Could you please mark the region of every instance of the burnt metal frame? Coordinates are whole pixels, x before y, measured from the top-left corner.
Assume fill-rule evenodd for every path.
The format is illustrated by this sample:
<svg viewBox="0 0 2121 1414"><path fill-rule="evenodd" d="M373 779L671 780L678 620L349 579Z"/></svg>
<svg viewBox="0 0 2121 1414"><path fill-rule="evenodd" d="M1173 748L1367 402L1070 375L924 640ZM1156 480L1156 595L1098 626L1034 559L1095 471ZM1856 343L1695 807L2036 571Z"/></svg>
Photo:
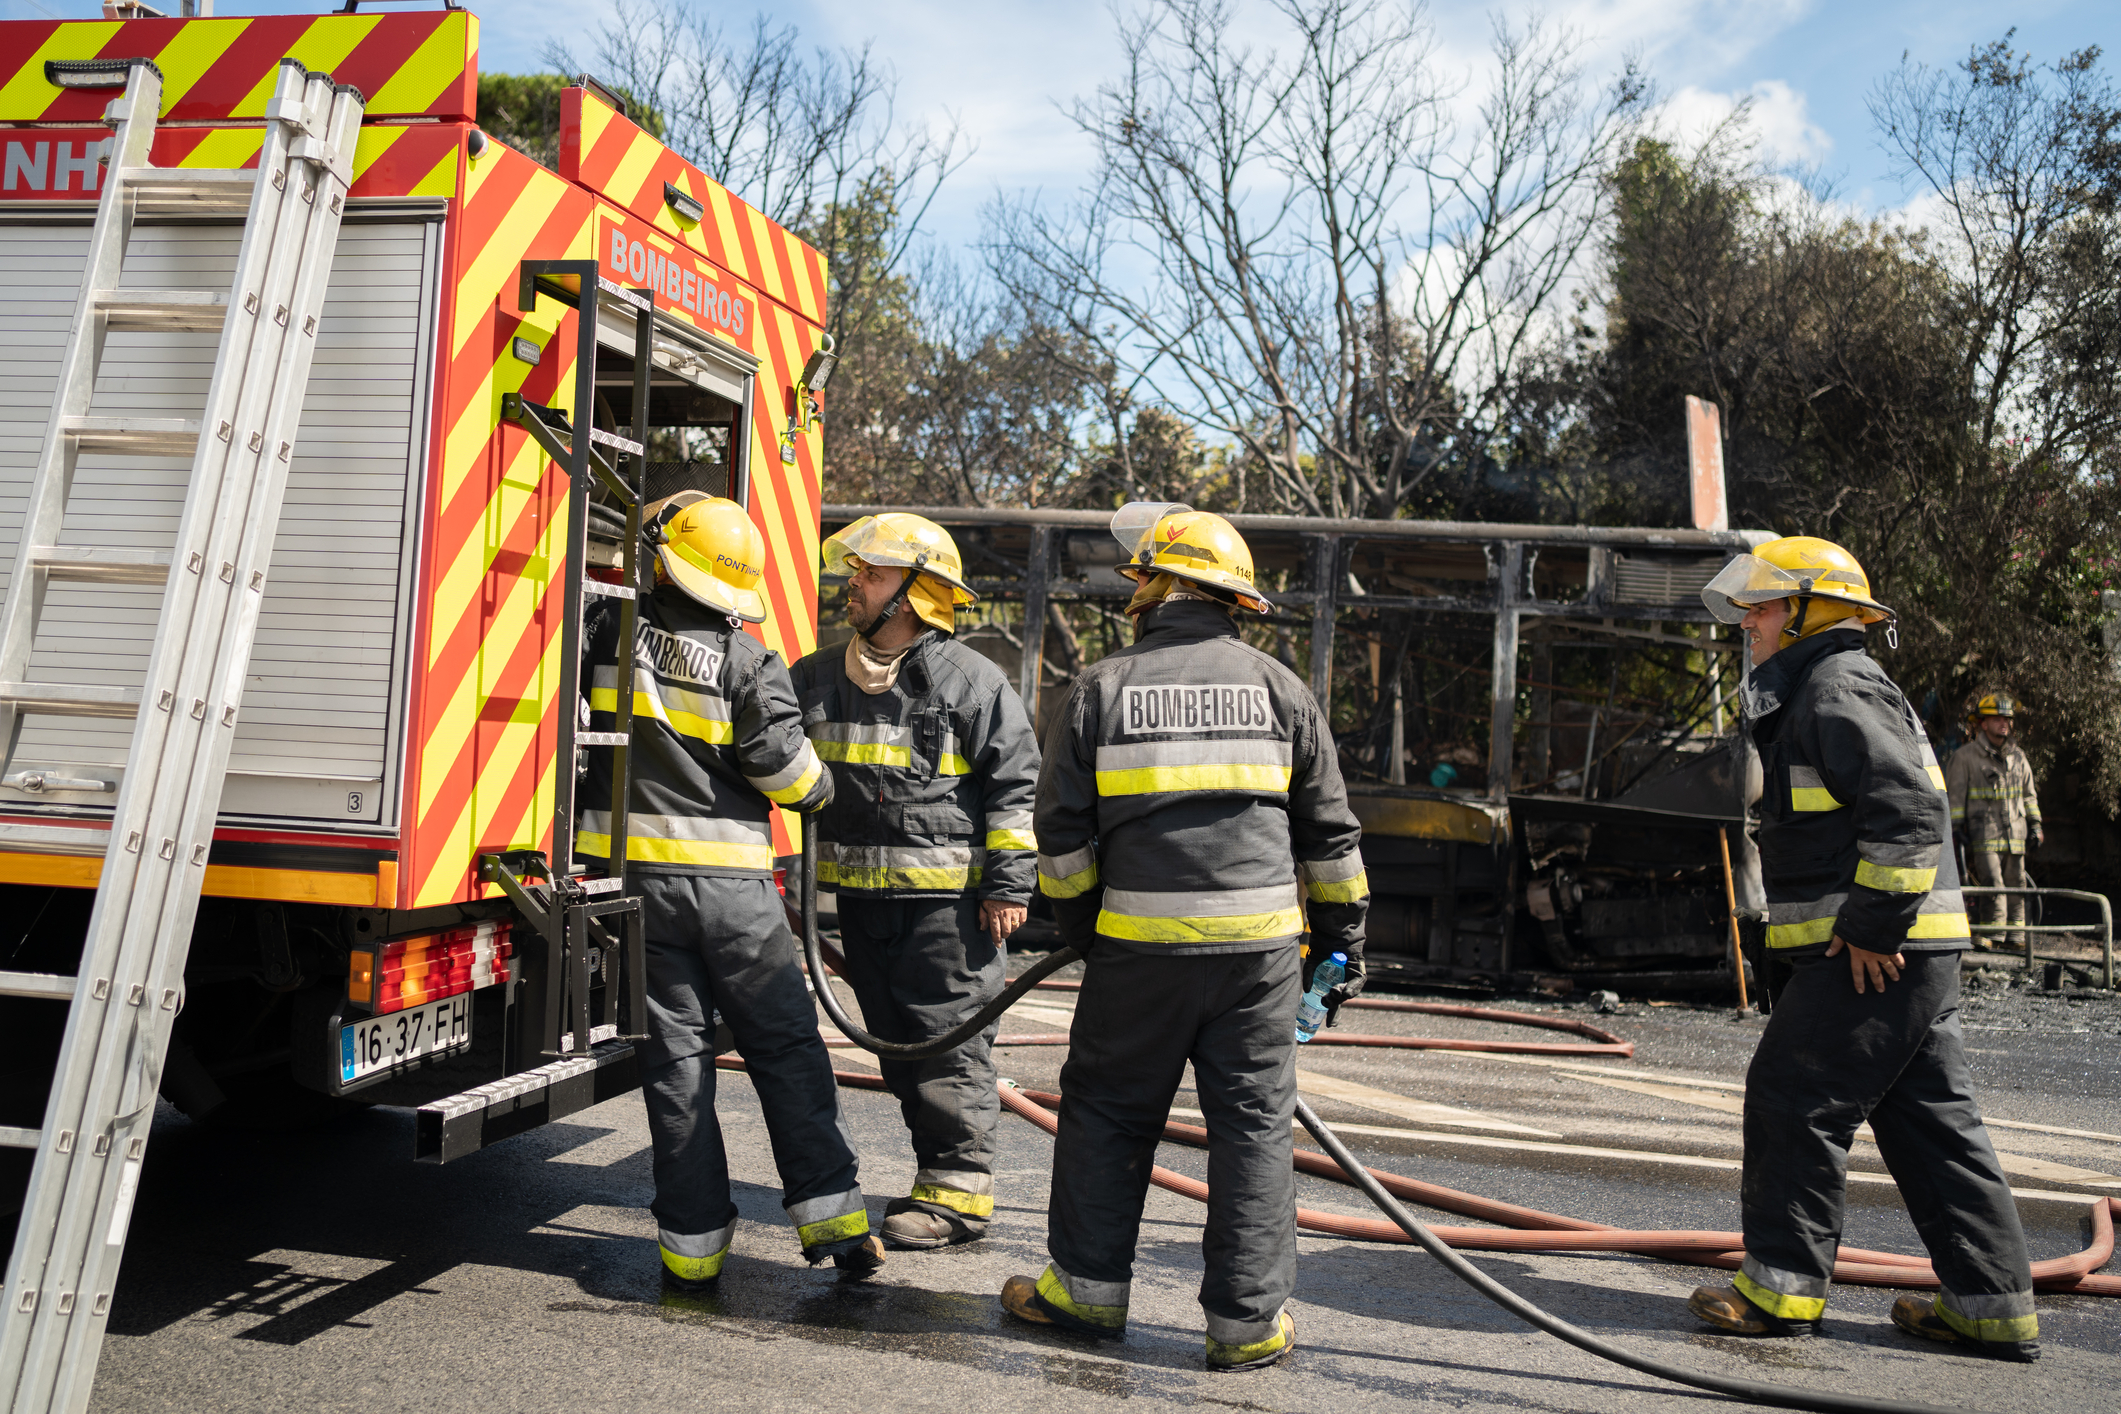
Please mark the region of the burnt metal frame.
<svg viewBox="0 0 2121 1414"><path fill-rule="evenodd" d="M554 463L569 469L567 548L563 578L553 833L551 858L528 848L480 855L480 880L495 884L537 928L545 944L543 963L529 999L537 1021L536 1044L521 1046L515 1060L555 1056L590 1057L598 1028L632 1028L626 1039L639 1039L646 1022L644 939L639 901L626 895L635 641L654 317L650 291L626 289L602 277L595 260L523 260L519 271L518 310L533 314L541 294L576 310L575 410L583 425L572 426L564 413L508 393L502 399L502 417L522 427ZM579 729L584 595L618 598L621 602L614 731L600 734ZM634 435L630 439L593 427L599 319L608 300L634 319ZM578 752L605 745L614 752L607 876L589 881L573 858ZM627 510L627 532L620 550L621 585L586 579L588 497L599 483ZM592 1025L591 992L600 978L605 984L601 1021ZM615 945L620 953L620 978L611 976L610 954ZM596 450L600 443L618 455L625 472Z"/></svg>

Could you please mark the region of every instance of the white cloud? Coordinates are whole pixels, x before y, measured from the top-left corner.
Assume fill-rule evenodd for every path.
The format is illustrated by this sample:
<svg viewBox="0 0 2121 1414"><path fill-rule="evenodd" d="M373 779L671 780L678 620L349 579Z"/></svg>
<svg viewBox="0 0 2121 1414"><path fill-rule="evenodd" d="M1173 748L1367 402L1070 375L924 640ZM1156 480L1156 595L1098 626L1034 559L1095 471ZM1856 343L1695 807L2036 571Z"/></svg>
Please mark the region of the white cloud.
<svg viewBox="0 0 2121 1414"><path fill-rule="evenodd" d="M1777 166L1808 166L1823 162L1834 145L1831 137L1810 119L1806 95L1780 79L1768 79L1736 92L1714 92L1690 85L1675 92L1662 106L1657 126L1682 145L1697 145L1744 104L1748 109L1745 127L1766 160Z"/></svg>

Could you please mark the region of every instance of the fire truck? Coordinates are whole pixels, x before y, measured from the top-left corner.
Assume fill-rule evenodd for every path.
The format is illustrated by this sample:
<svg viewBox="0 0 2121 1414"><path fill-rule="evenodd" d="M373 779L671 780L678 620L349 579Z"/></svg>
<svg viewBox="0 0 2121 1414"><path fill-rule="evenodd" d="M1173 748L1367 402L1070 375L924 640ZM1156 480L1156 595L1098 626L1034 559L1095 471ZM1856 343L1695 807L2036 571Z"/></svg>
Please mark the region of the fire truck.
<svg viewBox="0 0 2121 1414"><path fill-rule="evenodd" d="M764 642L792 660L814 644L826 275L820 256L629 120L623 101L585 77L563 92L556 171L510 149L477 126L479 21L450 1L436 11L170 19L127 5L105 22L0 22L0 570L0 742L0 1204L17 1222L0 1311L0 1402L37 1410L85 1402L157 1095L200 1121L271 1127L378 1102L417 1109L416 1158L442 1162L633 1087L642 975L638 914L619 877L591 877L571 855L579 753L627 738L587 732L576 678L583 605L600 595L632 608L640 506L687 487L744 503L770 545ZM787 823L776 822L776 854L796 852Z"/></svg>

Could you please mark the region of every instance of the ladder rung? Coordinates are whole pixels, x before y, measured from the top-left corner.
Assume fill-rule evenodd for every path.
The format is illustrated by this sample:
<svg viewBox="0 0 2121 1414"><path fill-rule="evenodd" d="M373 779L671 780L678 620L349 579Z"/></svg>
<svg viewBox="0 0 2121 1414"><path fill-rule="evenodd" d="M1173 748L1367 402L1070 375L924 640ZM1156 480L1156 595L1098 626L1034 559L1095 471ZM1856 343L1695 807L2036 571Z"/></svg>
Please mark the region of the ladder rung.
<svg viewBox="0 0 2121 1414"><path fill-rule="evenodd" d="M187 210L247 208L255 191L257 174L255 170L149 167L124 169L124 182L137 193L142 207Z"/></svg>
<svg viewBox="0 0 2121 1414"><path fill-rule="evenodd" d="M0 995L31 998L66 1000L74 995L78 979L73 977L47 974L0 971Z"/></svg>
<svg viewBox="0 0 2121 1414"><path fill-rule="evenodd" d="M39 825L0 821L0 851L18 853L46 853L99 858L107 853L110 830L106 826L84 827Z"/></svg>
<svg viewBox="0 0 2121 1414"><path fill-rule="evenodd" d="M140 689L123 686L25 682L0 682L0 704L11 705L26 711L53 715L132 718L137 716L140 698Z"/></svg>
<svg viewBox="0 0 2121 1414"><path fill-rule="evenodd" d="M41 1130L6 1126L0 1126L0 1147L31 1149L37 1148L41 1140Z"/></svg>
<svg viewBox="0 0 2121 1414"><path fill-rule="evenodd" d="M575 735L576 747L595 746L620 746L628 744L629 738L628 733L579 731Z"/></svg>
<svg viewBox="0 0 2121 1414"><path fill-rule="evenodd" d="M45 570L52 580L125 584L158 585L166 583L172 558L171 552L133 547L37 546L29 551L28 558L31 565Z"/></svg>
<svg viewBox="0 0 2121 1414"><path fill-rule="evenodd" d="M629 587L593 579L585 578L582 586L585 595L609 597L624 600L635 599L635 591Z"/></svg>
<svg viewBox="0 0 2121 1414"><path fill-rule="evenodd" d="M76 437L81 452L127 453L144 456L192 457L196 450L201 423L189 419L85 416L65 419L62 425L64 435Z"/></svg>
<svg viewBox="0 0 2121 1414"><path fill-rule="evenodd" d="M171 290L159 291L106 290L95 293L94 306L106 317L108 329L115 331L218 331L225 323L228 295L222 291Z"/></svg>

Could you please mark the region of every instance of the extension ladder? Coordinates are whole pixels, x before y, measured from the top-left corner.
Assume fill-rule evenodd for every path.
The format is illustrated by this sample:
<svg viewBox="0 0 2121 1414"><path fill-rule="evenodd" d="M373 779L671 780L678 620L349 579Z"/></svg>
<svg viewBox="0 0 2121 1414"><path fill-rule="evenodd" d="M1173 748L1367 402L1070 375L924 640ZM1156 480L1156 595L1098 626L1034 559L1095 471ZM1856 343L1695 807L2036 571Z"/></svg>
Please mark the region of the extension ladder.
<svg viewBox="0 0 2121 1414"><path fill-rule="evenodd" d="M159 168L150 165L164 78L148 59L47 63L45 76L60 87L123 88L105 112L113 133L78 300L0 622L0 749L12 763L26 713L131 718L135 723L108 828L0 821L0 849L101 856L104 864L76 977L0 972L0 993L71 1003L41 1130L0 1129L0 1143L36 1150L0 1307L0 1405L17 1412L85 1409L139 1177L211 842L364 107L362 95L287 58L279 68L256 171ZM49 582L163 586L164 597L143 685L31 682L31 655ZM60 532L80 453L192 458L190 475L173 551L67 545ZM107 331L217 330L221 337L200 421L96 415L92 404ZM227 291L121 289L125 252L138 215L228 215L245 220L233 284Z"/></svg>

